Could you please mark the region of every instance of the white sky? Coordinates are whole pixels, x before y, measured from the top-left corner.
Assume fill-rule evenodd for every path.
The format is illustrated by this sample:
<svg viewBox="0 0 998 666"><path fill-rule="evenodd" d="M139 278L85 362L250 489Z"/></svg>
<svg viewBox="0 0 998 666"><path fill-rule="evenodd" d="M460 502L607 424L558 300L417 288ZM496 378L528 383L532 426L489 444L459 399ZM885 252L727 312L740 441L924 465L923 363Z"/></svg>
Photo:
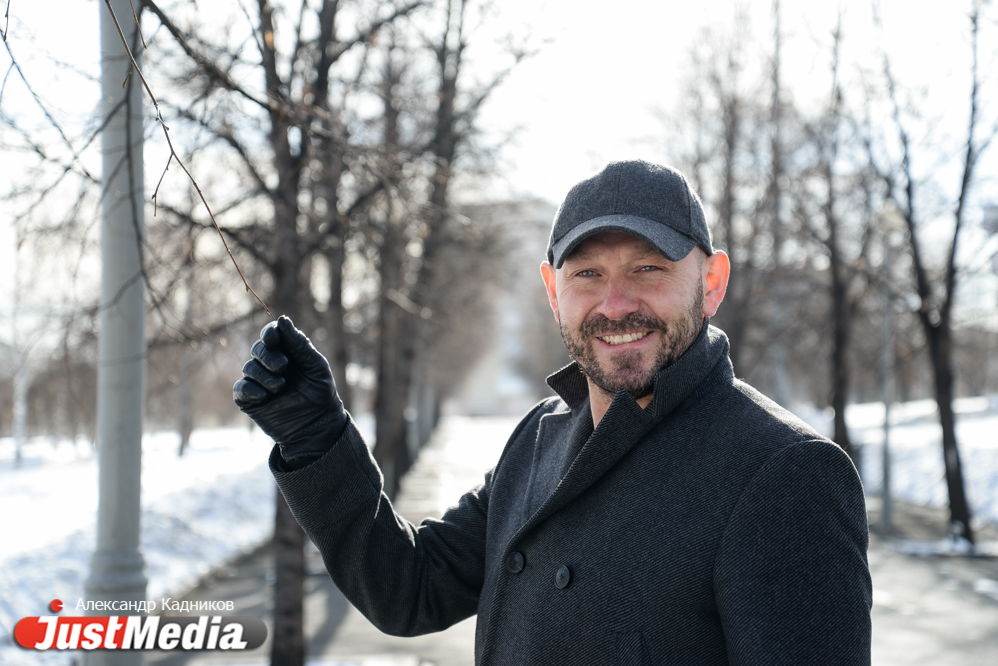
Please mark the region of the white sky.
<svg viewBox="0 0 998 666"><path fill-rule="evenodd" d="M511 167L505 178L514 193L539 195L557 204L571 186L612 160L641 157L659 162L668 159L661 144L665 133L654 109L674 110L688 69L690 49L705 25L723 32L730 31L735 6L748 13L753 31L766 39L772 34L771 0L736 3L729 0L677 1L618 0L608 12L604 3L569 0L507 0L502 3L504 14L530 23L537 38L552 40L536 56L521 65L497 93L483 114L489 128L522 127L514 144L505 151ZM953 69L966 70L966 48L962 48L967 12L960 2L883 2L884 46L893 54L899 79L910 85L933 86L927 110L943 111L960 92L950 88L966 82ZM836 21L836 4L802 0L782 0L784 85L805 98L825 97L830 86L830 37ZM878 39L868 1L842 2L844 14L844 77L854 76L859 64L871 68L870 51ZM767 66L759 61L745 64L750 68Z"/></svg>
<svg viewBox="0 0 998 666"><path fill-rule="evenodd" d="M506 33L531 34L541 52L520 65L494 95L482 114L483 125L496 137L518 130L501 154L505 172L489 189L490 197L539 196L556 204L572 185L614 159L640 157L660 162L669 159L662 142L665 133L654 109L675 110L693 43L707 24L725 32L731 27L736 6L749 15L754 33L770 36L772 0L743 1L725 0L618 0L612 4L587 0L506 0L495 4L502 11L475 39L468 54L476 76L485 80L499 65L490 53L493 38ZM845 12L844 77L854 76L860 66L876 67L874 46L879 43L892 54L899 79L907 86L924 91L920 107L927 118L940 117L940 133L962 129L967 82L966 2L882 0L885 30L881 37L873 28L868 0L841 0ZM97 83L82 83L79 76L63 76L19 37L30 33L57 59L68 61L94 75L98 70L98 0L11 1L13 49L40 94L61 113L58 119L80 128L97 102ZM784 81L800 101L823 96L828 88L828 47L838 5L807 0L783 0ZM10 73L1 110L41 119L15 72ZM9 217L0 207L0 293L9 293L13 236ZM0 154L0 191L5 191L21 166L13 155ZM237 0L211 0L211 11L239 12ZM995 43L985 41L983 63L990 63ZM0 75L8 70L9 57L0 49ZM749 67L763 67L762 54ZM149 165L147 179L160 171ZM985 107L986 119L998 109Z"/></svg>

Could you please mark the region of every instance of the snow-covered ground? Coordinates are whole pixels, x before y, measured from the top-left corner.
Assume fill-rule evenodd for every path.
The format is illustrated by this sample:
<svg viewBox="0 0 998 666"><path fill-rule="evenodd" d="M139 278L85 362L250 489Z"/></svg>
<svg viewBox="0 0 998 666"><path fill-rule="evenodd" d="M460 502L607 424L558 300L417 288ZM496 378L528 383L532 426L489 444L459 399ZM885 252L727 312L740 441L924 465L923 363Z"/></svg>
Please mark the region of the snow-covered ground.
<svg viewBox="0 0 998 666"><path fill-rule="evenodd" d="M143 448L141 541L149 580L147 598L156 601L193 585L210 569L258 545L271 535L276 486L265 464L272 442L258 430L228 428L197 430L184 457L177 457L178 438L173 432L146 435ZM59 664L71 655L28 653L11 643L13 627L21 617L46 614L51 599L62 599L66 615L83 615L76 609L94 547L97 500L97 457L88 442L59 442L37 437L25 447L20 468L14 468L14 445L11 439L0 439L0 658L0 663L39 663L40 658Z"/></svg>
<svg viewBox="0 0 998 666"><path fill-rule="evenodd" d="M271 442L255 428L198 429L184 458L177 458L178 439L173 432L146 435L143 444L142 544L149 581L147 598L157 600L183 592L209 570L263 543L271 534L276 487L265 463ZM64 601L67 614L75 615L94 546L97 499L97 463L89 442L58 442L39 437L26 446L21 468L14 468L14 445L10 439L0 439L0 664L66 663L70 654L28 653L13 645L11 634L18 618L43 614L52 598ZM939 429L932 401L919 401L893 407L891 439L894 496L915 503L945 506L946 500ZM998 396L957 400L958 435L969 499L977 517L998 523ZM862 474L868 494L880 493L883 407L879 404L850 406L846 416L855 442L863 445ZM830 432L830 413L801 407L794 410L823 433ZM509 420L493 419L490 427L504 430L495 437L504 442L511 428ZM358 419L362 432L371 433L370 419ZM456 426L440 430L447 437L463 431ZM491 448L473 447L493 457Z"/></svg>
<svg viewBox="0 0 998 666"><path fill-rule="evenodd" d="M893 497L917 504L945 507L948 503L941 443L941 433L934 400L920 400L892 406L889 445L891 457L891 488ZM964 398L954 401L954 408L957 413L957 438L967 496L975 518L998 524L998 395L987 397ZM883 451L883 421L884 411L882 403L851 405L845 412L852 441L861 447L861 474L868 495L879 495L882 489ZM820 432L831 435L831 410L819 411L802 407L794 410Z"/></svg>

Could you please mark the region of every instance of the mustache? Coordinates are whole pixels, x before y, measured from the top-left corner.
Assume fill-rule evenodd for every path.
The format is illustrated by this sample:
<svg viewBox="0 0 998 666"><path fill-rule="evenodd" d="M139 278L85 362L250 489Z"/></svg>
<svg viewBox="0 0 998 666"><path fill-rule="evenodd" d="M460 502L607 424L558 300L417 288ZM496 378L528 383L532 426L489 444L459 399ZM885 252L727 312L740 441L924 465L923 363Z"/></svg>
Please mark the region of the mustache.
<svg viewBox="0 0 998 666"><path fill-rule="evenodd" d="M601 314L592 314L585 319L580 326L580 333L587 337L613 335L618 335L637 331L656 330L668 333L666 324L659 318L648 313L635 312L627 315L620 319L612 320Z"/></svg>

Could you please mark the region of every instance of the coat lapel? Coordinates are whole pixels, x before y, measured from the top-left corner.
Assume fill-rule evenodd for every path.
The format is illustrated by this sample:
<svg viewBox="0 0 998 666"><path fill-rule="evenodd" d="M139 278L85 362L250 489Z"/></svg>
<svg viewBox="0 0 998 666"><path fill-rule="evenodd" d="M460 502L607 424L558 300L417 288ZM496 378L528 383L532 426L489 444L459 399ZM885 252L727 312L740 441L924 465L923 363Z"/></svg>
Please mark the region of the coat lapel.
<svg viewBox="0 0 998 666"><path fill-rule="evenodd" d="M717 375L716 381L732 377L726 336L719 330L705 323L697 339L676 363L660 371L655 378L654 399L647 409L642 409L625 390L618 390L610 407L595 430L575 457L556 489L530 517L507 544L505 557L521 536L585 491L611 468L662 419L695 391L708 389L708 375ZM548 383L560 394L572 411L554 414L542 419L536 446L558 446L557 438L563 438L580 430L570 425L583 414L591 419L589 409L580 409L588 396L588 388L577 364L573 363L549 378Z"/></svg>
<svg viewBox="0 0 998 666"><path fill-rule="evenodd" d="M566 444L565 440L566 434L576 430L581 414L584 410L579 409L574 412L565 410L548 414L541 418L535 443L529 478L525 488L521 509L520 524L525 523L535 511L539 508L546 498L538 498L545 481L541 476L551 472L551 465L547 463L546 457L557 457L553 452Z"/></svg>
<svg viewBox="0 0 998 666"><path fill-rule="evenodd" d="M575 457L563 478L549 497L533 514L518 532L519 536L534 527L583 492L601 477L633 447L655 423L654 412L642 410L626 392L622 390L616 394L611 406L595 430ZM552 422L545 435L549 438L559 437L564 438L567 434L565 428L557 428L565 421ZM588 410L581 410L586 417L592 418ZM568 428L573 432L579 428ZM557 445L553 440L549 445Z"/></svg>

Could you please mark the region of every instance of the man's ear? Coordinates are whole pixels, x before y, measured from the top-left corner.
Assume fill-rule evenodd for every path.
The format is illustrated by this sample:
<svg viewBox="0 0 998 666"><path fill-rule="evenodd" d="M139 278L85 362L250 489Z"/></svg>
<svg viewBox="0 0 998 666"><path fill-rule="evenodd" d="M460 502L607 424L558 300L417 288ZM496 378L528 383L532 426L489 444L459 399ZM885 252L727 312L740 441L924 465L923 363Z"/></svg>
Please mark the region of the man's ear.
<svg viewBox="0 0 998 666"><path fill-rule="evenodd" d="M550 262L544 261L540 266L541 275L544 282L550 304L556 321L560 324L559 310L558 307L556 285L556 270Z"/></svg>
<svg viewBox="0 0 998 666"><path fill-rule="evenodd" d="M730 262L726 253L722 250L718 250L705 258L703 264L703 276L705 287L703 306L703 314L709 317L715 314L725 294L730 274Z"/></svg>

